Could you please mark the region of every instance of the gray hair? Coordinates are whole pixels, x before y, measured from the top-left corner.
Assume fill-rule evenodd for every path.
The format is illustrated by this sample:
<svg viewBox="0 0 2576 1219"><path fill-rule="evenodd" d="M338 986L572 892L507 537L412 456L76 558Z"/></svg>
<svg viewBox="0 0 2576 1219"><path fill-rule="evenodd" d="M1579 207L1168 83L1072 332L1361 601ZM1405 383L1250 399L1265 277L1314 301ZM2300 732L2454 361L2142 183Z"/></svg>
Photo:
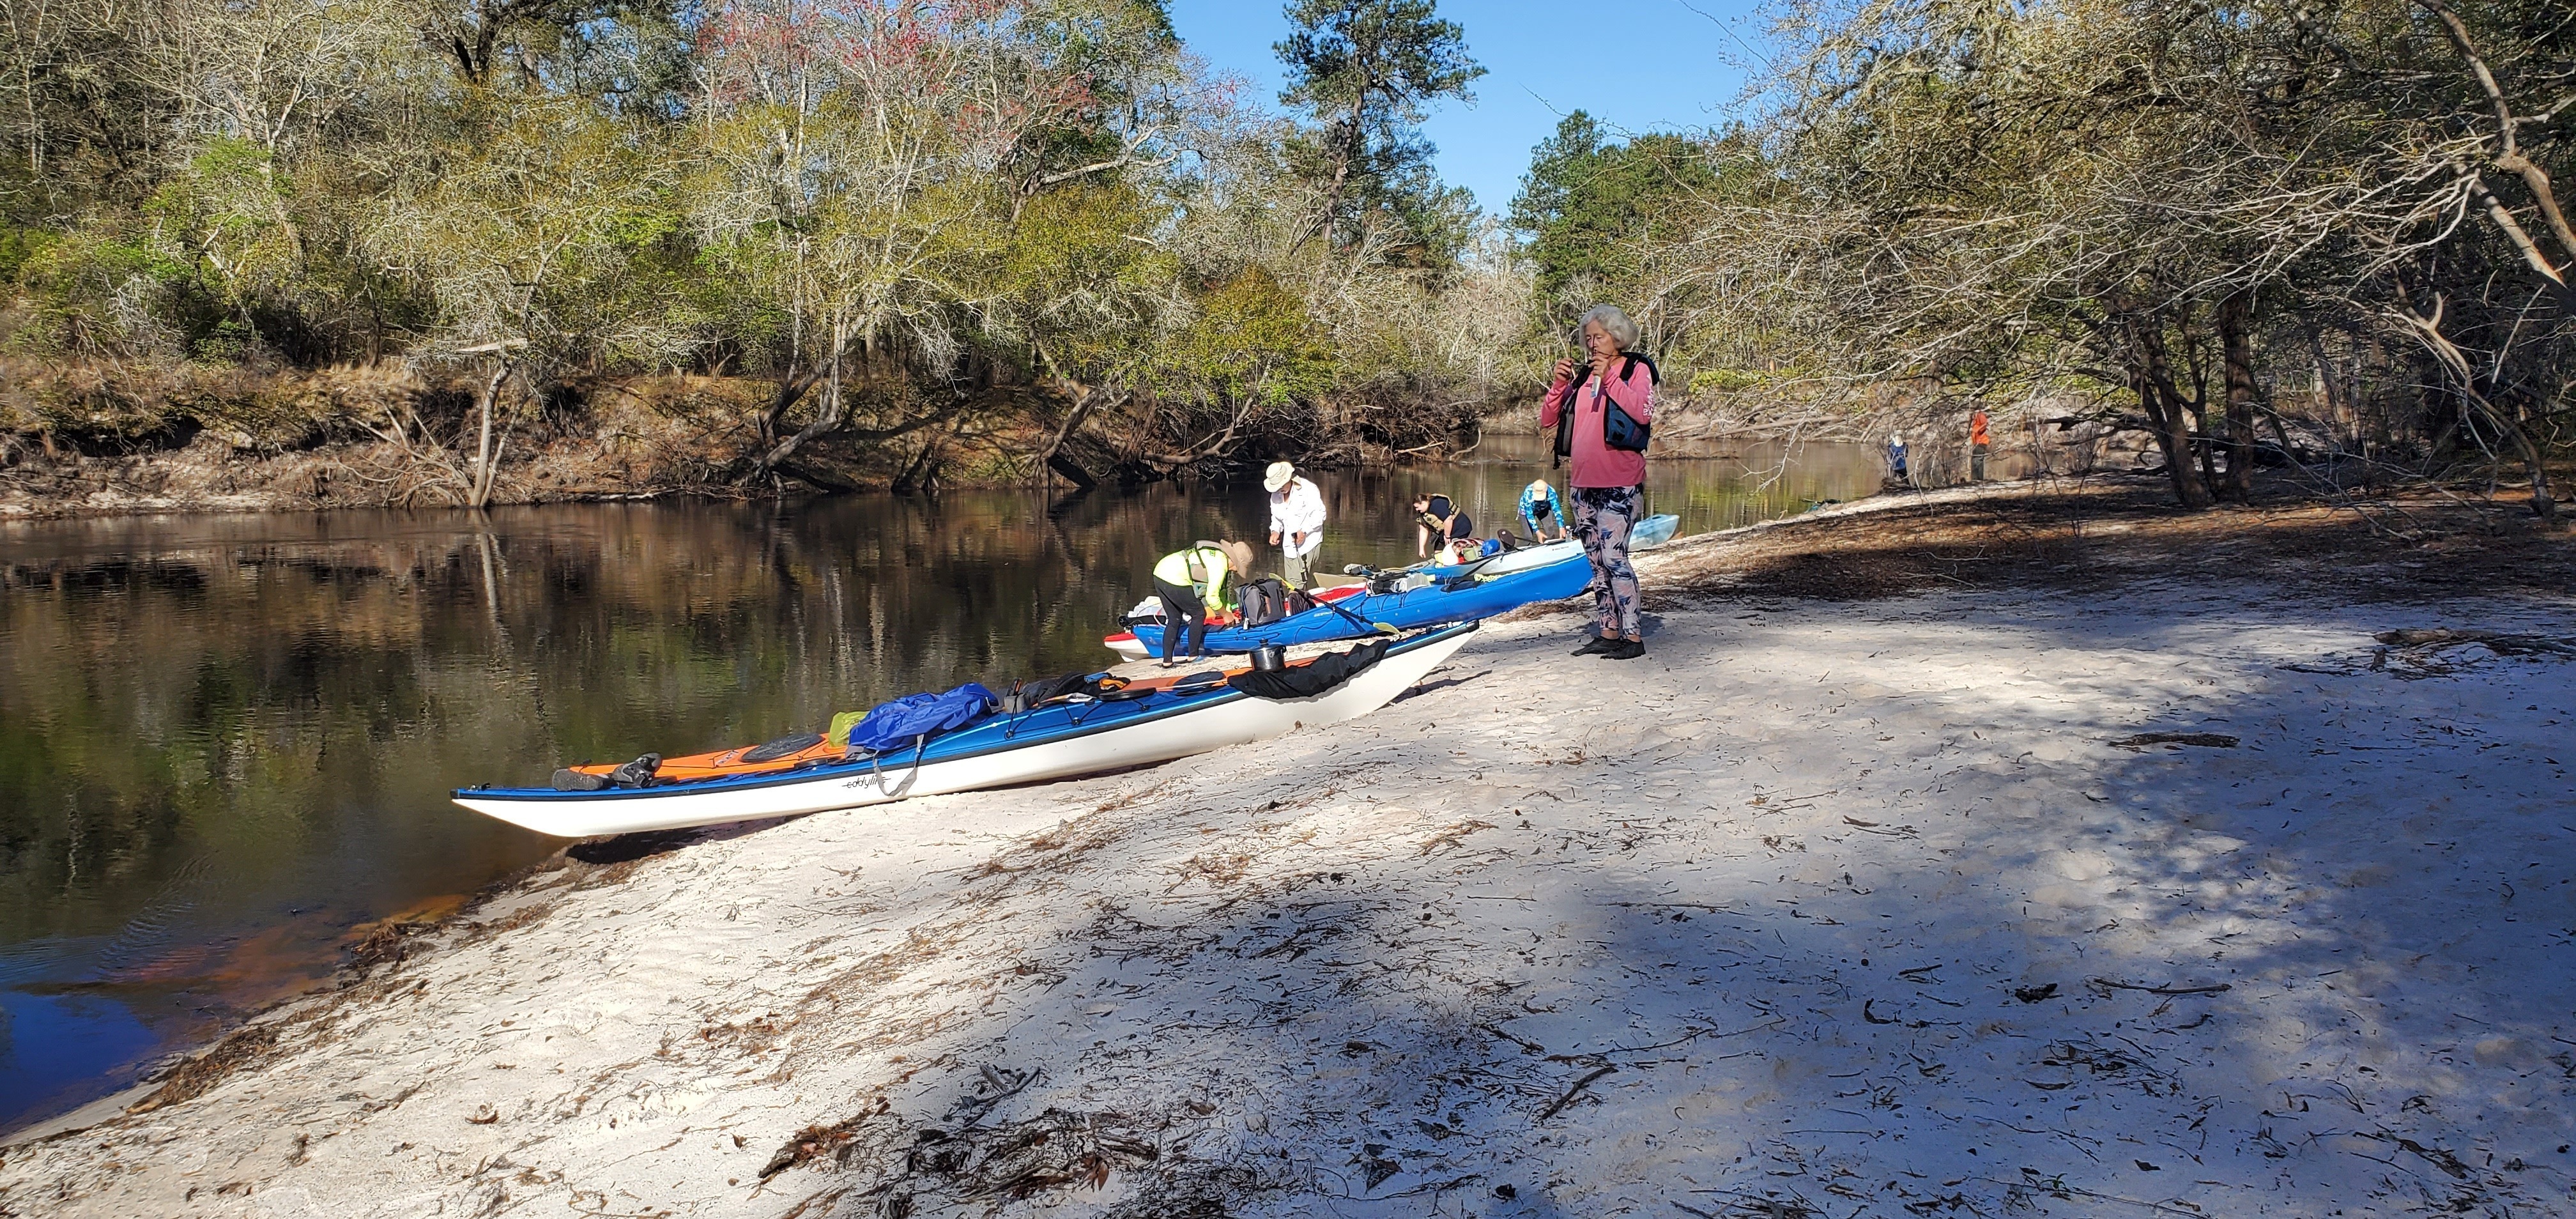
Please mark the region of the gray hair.
<svg viewBox="0 0 2576 1219"><path fill-rule="evenodd" d="M1639 330L1635 323L1618 307L1601 303L1589 309L1578 323L1576 330L1577 344L1581 344L1583 332L1592 323L1599 322L1607 333L1616 340L1623 351L1634 349L1639 341Z"/></svg>

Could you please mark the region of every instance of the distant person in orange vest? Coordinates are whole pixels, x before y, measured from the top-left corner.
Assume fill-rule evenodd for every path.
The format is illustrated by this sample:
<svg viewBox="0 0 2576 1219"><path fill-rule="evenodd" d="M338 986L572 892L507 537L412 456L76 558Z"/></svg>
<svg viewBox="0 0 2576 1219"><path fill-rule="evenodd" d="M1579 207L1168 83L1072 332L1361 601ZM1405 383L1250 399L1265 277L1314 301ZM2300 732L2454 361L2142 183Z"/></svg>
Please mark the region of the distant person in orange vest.
<svg viewBox="0 0 2576 1219"><path fill-rule="evenodd" d="M1990 450L1990 432L1987 412L1981 407L1972 412L1970 430L1972 481L1983 482L1987 476L1987 460Z"/></svg>

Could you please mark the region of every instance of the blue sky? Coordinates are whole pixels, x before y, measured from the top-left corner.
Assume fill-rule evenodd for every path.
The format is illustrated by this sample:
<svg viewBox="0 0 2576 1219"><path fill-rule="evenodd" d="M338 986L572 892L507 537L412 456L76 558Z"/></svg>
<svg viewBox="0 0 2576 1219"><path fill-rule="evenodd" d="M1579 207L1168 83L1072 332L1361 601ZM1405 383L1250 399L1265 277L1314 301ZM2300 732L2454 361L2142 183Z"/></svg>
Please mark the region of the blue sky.
<svg viewBox="0 0 2576 1219"><path fill-rule="evenodd" d="M1709 127L1723 122L1745 83L1746 45L1763 48L1762 23L1747 0L1439 0L1440 15L1463 26L1469 52L1488 72L1473 85L1476 104L1442 103L1425 125L1425 134L1438 146L1437 165L1445 181L1470 188L1486 211L1503 213L1516 192L1532 146L1552 132L1565 113L1583 108L1614 130L1633 132ZM1171 0L1172 21L1183 40L1218 69L1249 79L1257 96L1275 108L1283 69L1270 47L1288 32L1280 0ZM1588 44L1595 49L1577 60L1568 48Z"/></svg>

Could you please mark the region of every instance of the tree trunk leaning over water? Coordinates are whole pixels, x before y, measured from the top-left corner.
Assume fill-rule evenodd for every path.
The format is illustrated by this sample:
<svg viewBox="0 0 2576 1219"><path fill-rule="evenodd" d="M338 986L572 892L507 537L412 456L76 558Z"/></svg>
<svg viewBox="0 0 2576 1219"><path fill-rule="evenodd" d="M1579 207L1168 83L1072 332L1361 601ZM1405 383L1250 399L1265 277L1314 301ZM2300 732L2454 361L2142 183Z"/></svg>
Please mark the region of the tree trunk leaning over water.
<svg viewBox="0 0 2576 1219"><path fill-rule="evenodd" d="M843 370L844 351L849 337L846 317L836 312L832 327L832 343L828 354L821 367L803 378L808 387L818 379L825 385L823 407L817 418L793 435L773 443L763 452L750 476L754 479L767 476L804 444L818 436L836 430L844 417ZM785 406L774 406L771 416L764 420L764 440L771 439ZM792 402L783 384L780 395L782 402Z"/></svg>
<svg viewBox="0 0 2576 1219"><path fill-rule="evenodd" d="M806 384L821 383L824 387L822 408L817 417L793 434L778 440L766 447L742 480L746 485L768 477L785 465L805 445L829 434L852 442L871 443L902 436L950 418L963 409L960 403L932 407L917 415L882 428L846 429L848 388L845 368L852 327L845 316L834 322L830 355L807 377ZM882 354L873 343L860 336L856 353L864 386L877 382L875 356Z"/></svg>
<svg viewBox="0 0 2576 1219"><path fill-rule="evenodd" d="M1108 390L1086 384L1074 383L1074 401L1039 454L1039 464L1064 476L1082 490L1089 491L1097 485L1097 478L1064 453L1065 446L1104 397L1108 397Z"/></svg>

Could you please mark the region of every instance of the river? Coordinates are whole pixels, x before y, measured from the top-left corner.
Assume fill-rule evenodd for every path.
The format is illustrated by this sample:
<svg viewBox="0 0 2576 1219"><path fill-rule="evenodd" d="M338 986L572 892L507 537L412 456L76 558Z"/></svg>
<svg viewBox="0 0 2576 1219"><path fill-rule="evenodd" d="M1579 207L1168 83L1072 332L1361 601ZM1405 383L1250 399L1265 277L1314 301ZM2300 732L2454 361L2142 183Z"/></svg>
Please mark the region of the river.
<svg viewBox="0 0 2576 1219"><path fill-rule="evenodd" d="M153 1060L206 1039L265 1003L326 981L352 938L376 919L432 916L561 845L452 807L446 791L469 783L539 781L557 764L773 738L914 690L1097 668L1113 659L1098 642L1140 593L1155 557L1196 537L1252 536L1267 525L1261 490L1168 486L1051 500L1041 491L952 491L936 499L856 495L785 506L663 503L460 511L138 517L0 525L0 1132L128 1086ZM1417 491L1453 493L1484 530L1513 527L1519 488L1546 471L1521 445L1470 465L1317 475L1332 513L1324 564L1409 562L1415 541L1406 506ZM1652 508L1681 514L1685 534L1754 522L1874 490L1878 459L1862 446L1651 463Z"/></svg>

